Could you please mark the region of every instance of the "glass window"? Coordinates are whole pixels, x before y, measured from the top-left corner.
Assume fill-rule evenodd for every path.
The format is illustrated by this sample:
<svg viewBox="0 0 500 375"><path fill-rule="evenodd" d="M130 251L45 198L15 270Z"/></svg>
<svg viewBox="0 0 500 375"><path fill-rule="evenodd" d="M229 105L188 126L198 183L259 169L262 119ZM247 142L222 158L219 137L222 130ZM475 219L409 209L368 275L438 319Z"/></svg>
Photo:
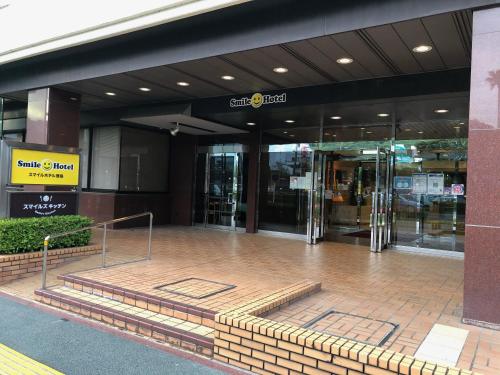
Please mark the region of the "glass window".
<svg viewBox="0 0 500 375"><path fill-rule="evenodd" d="M464 251L466 184L467 163L468 101L467 96L451 98L437 98L399 103L398 108L399 123L396 130L394 186L394 243L398 245L457 251Z"/></svg>
<svg viewBox="0 0 500 375"><path fill-rule="evenodd" d="M122 134L120 164L120 190L125 191L135 191L158 192L167 190L168 163L169 143L167 134L125 127L120 130Z"/></svg>
<svg viewBox="0 0 500 375"><path fill-rule="evenodd" d="M105 127L103 128L93 128L92 153L91 188L98 189L103 189L118 190L120 158L120 127Z"/></svg>
<svg viewBox="0 0 500 375"><path fill-rule="evenodd" d="M311 178L311 159L312 153L308 144L290 144L286 145L271 145L265 148L261 156L261 169L259 211L259 229L300 234L306 234L307 230L308 200L308 191Z"/></svg>

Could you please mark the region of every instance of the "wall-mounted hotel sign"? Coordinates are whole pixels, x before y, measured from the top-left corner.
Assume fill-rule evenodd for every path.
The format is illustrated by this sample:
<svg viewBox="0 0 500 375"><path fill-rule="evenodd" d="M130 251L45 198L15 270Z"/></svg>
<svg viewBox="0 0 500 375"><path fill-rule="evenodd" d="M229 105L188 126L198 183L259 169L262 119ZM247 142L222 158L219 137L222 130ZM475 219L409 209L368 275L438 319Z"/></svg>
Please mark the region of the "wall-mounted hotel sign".
<svg viewBox="0 0 500 375"><path fill-rule="evenodd" d="M264 105L282 103L286 103L287 97L287 93L276 94L274 95L258 93L254 93L249 97L247 96L239 98L231 98L229 102L231 108L246 107L250 106L257 109Z"/></svg>
<svg viewBox="0 0 500 375"><path fill-rule="evenodd" d="M79 154L44 151L20 148L11 148L11 163L10 184L15 185L48 185L79 186L79 168L80 158Z"/></svg>

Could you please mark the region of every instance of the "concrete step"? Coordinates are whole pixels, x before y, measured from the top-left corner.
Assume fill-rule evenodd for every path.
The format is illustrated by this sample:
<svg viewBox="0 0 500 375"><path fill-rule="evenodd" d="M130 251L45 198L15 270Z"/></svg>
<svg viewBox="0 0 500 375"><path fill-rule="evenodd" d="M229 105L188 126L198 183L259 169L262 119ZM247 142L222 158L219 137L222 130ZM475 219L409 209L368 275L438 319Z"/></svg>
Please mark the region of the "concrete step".
<svg viewBox="0 0 500 375"><path fill-rule="evenodd" d="M132 306L137 307L153 312L158 313L193 323L213 328L216 311L211 310L169 299L162 298L157 296L124 288L114 285L108 284L85 278L75 275L70 274L57 276L62 281L66 287L79 291L83 291L90 294L101 296Z"/></svg>
<svg viewBox="0 0 500 375"><path fill-rule="evenodd" d="M166 342L211 357L213 353L214 329L203 325L194 323L168 315L118 301L107 296L99 295L65 286L54 287L54 288L35 291L36 299L42 303L75 313L88 318L109 324L147 337L151 337L157 340Z"/></svg>

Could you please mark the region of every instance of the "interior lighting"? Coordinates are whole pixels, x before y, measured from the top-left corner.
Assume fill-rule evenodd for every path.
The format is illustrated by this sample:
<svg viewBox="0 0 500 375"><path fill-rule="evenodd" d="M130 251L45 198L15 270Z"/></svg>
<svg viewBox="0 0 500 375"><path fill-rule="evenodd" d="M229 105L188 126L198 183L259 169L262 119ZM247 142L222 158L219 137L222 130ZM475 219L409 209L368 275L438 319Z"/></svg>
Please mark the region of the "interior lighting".
<svg viewBox="0 0 500 375"><path fill-rule="evenodd" d="M353 62L353 59L348 57L343 57L336 60L337 63L345 65L345 64L349 64Z"/></svg>
<svg viewBox="0 0 500 375"><path fill-rule="evenodd" d="M177 82L178 87L179 86L186 87L190 85L188 82L180 81L181 82Z"/></svg>
<svg viewBox="0 0 500 375"><path fill-rule="evenodd" d="M442 108L434 110L435 113L437 113L441 114L449 112L449 110L447 109Z"/></svg>
<svg viewBox="0 0 500 375"><path fill-rule="evenodd" d="M378 113L377 116L380 117L388 117L391 116L387 113Z"/></svg>
<svg viewBox="0 0 500 375"><path fill-rule="evenodd" d="M109 96L116 96L116 93L112 92L106 92L105 94Z"/></svg>
<svg viewBox="0 0 500 375"><path fill-rule="evenodd" d="M424 53L428 52L432 50L432 46L428 45L417 45L419 46L415 46L412 50L416 53Z"/></svg>
<svg viewBox="0 0 500 375"><path fill-rule="evenodd" d="M228 81L236 79L234 78L236 77L229 75L224 75L220 77L222 78L220 79L226 80Z"/></svg>
<svg viewBox="0 0 500 375"><path fill-rule="evenodd" d="M290 124L295 123L295 120L285 120L285 122Z"/></svg>
<svg viewBox="0 0 500 375"><path fill-rule="evenodd" d="M339 120L343 117L337 115L335 116L329 117L333 120Z"/></svg>
<svg viewBox="0 0 500 375"><path fill-rule="evenodd" d="M140 87L139 90L144 92L148 92L152 90L151 89L146 87Z"/></svg>
<svg viewBox="0 0 500 375"><path fill-rule="evenodd" d="M277 67L276 67L272 70L276 73L281 74L289 72L287 71L289 70L285 67L281 66Z"/></svg>
<svg viewBox="0 0 500 375"><path fill-rule="evenodd" d="M246 125L250 126L254 126L257 124L254 122L247 122Z"/></svg>

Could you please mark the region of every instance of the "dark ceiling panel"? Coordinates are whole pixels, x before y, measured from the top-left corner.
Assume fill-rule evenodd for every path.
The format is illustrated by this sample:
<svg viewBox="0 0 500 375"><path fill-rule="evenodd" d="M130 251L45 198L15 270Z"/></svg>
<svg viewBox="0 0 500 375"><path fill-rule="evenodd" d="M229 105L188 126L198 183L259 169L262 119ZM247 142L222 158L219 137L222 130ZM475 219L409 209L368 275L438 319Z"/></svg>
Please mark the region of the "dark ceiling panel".
<svg viewBox="0 0 500 375"><path fill-rule="evenodd" d="M439 49L435 46L431 37L427 32L421 20L413 20L399 23L393 25L395 30L404 43L425 71L431 71L440 70L445 68L444 64L439 52ZM412 51L413 48L420 45L429 45L434 47L431 51L424 53L416 53ZM449 39L452 35L445 36Z"/></svg>
<svg viewBox="0 0 500 375"><path fill-rule="evenodd" d="M180 71L176 69L177 64L169 67L165 66L142 70L138 72L133 72L134 76L143 78L151 82L156 82L167 88L174 90L178 93L180 97L190 98L197 97L208 97L228 95L229 93L225 90L204 81L200 80L193 76ZM177 83L182 81L190 83L190 86L186 87L177 86ZM182 63L177 65L182 67Z"/></svg>
<svg viewBox="0 0 500 375"><path fill-rule="evenodd" d="M382 49L384 53L399 70L400 72L405 74L418 73L424 71L418 63L414 56L395 31L392 25L385 25L366 29L367 34L371 37L376 47Z"/></svg>
<svg viewBox="0 0 500 375"><path fill-rule="evenodd" d="M335 37L339 36L339 35L335 36L330 36L322 38L315 39L311 41L313 45L327 55L331 57L335 64L336 64L352 78L348 79L351 80L365 78L370 78L371 74L362 66L355 59L353 63L346 65L340 65L336 63L336 60L343 57L352 57L351 51L348 50L347 46L342 46L342 35L340 38L340 44Z"/></svg>
<svg viewBox="0 0 500 375"><path fill-rule="evenodd" d="M323 37L312 40L301 41L287 44L287 47L292 50L297 54L302 56L308 59L322 70L331 76L335 81L346 81L354 78L352 75L336 63L334 56L328 53L328 49L322 46L331 42L328 37Z"/></svg>
<svg viewBox="0 0 500 375"><path fill-rule="evenodd" d="M224 56L229 60L253 72L269 81L274 83L278 87L296 87L315 84L315 82L328 82L325 78L286 52L279 46L275 46L262 49L246 51L239 53ZM278 74L272 71L274 67L283 66L288 68L289 72L285 74Z"/></svg>
<svg viewBox="0 0 500 375"><path fill-rule="evenodd" d="M245 70L241 69L222 58L214 57L195 61L186 62L176 66L177 69L193 76L211 83L226 90L228 94L233 93L245 93L255 91L260 91L271 90L277 87L263 80ZM235 80L224 80L220 78L224 75L229 75L235 77Z"/></svg>
<svg viewBox="0 0 500 375"><path fill-rule="evenodd" d="M336 43L346 49L351 57L364 69L360 71L357 78L366 78L378 76L387 76L393 74L390 68L376 53L365 40L361 38L359 33L353 32L349 32L332 36ZM351 64L346 69L354 69L357 65Z"/></svg>
<svg viewBox="0 0 500 375"><path fill-rule="evenodd" d="M452 14L444 14L431 17L423 18L422 21L432 37L434 44L440 53L445 63L448 68L464 67L470 65L470 56L460 37ZM467 30L463 32L468 32Z"/></svg>

